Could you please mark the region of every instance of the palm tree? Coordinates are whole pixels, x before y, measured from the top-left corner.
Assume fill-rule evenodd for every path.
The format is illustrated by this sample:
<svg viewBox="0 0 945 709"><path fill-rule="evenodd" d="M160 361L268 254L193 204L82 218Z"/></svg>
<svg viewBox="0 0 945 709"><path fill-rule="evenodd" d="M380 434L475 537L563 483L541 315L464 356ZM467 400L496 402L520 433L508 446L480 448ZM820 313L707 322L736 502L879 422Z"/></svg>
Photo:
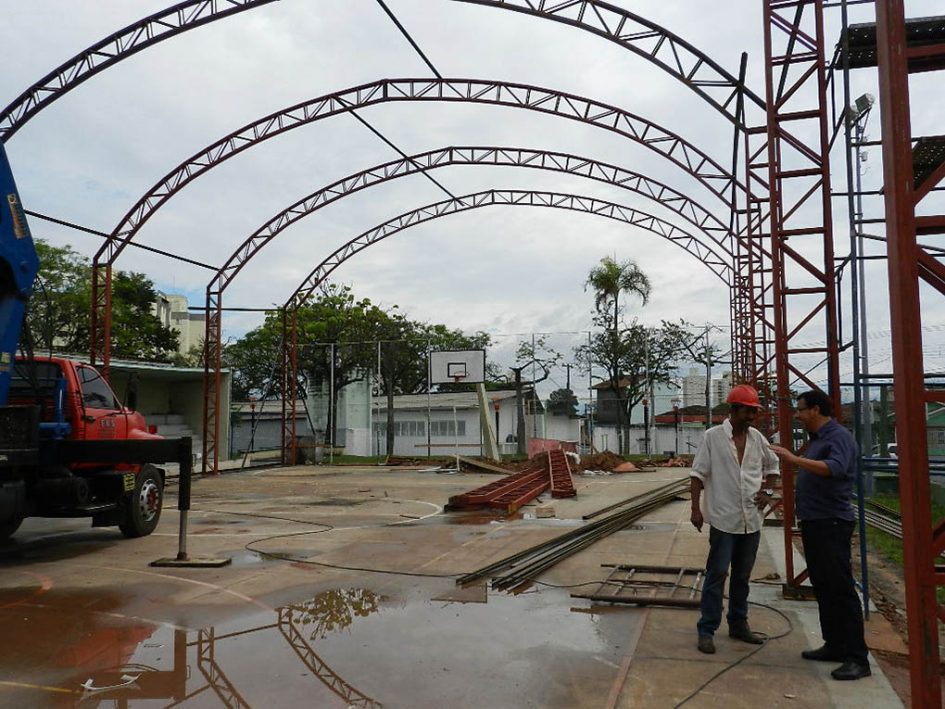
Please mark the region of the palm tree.
<svg viewBox="0 0 945 709"><path fill-rule="evenodd" d="M625 293L638 295L641 299L642 305L646 305L651 291L651 285L649 279L633 260L629 260L619 263L609 256L601 259L601 263L590 271L585 287L590 286L595 292L595 307L598 313L604 314L610 319L611 329L617 330L620 314L620 294Z"/></svg>

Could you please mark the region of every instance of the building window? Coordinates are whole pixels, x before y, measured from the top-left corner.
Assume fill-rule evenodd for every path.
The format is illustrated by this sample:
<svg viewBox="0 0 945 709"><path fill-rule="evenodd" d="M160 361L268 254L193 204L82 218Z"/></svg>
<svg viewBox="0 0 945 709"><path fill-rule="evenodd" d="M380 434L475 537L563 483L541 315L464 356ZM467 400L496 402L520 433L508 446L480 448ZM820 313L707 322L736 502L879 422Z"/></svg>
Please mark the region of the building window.
<svg viewBox="0 0 945 709"><path fill-rule="evenodd" d="M431 427L431 436L436 437L448 437L465 436L466 433L465 420L461 420L456 422L450 420L446 421L432 421L430 425ZM458 435L457 432L457 426L453 424L458 424Z"/></svg>
<svg viewBox="0 0 945 709"><path fill-rule="evenodd" d="M930 428L927 430L928 444L931 446L941 446L945 445L945 429L935 428Z"/></svg>
<svg viewBox="0 0 945 709"><path fill-rule="evenodd" d="M424 437L426 430L425 421L395 421L393 424L394 437ZM386 436L387 430L387 424L386 423L374 423L373 428L375 435Z"/></svg>

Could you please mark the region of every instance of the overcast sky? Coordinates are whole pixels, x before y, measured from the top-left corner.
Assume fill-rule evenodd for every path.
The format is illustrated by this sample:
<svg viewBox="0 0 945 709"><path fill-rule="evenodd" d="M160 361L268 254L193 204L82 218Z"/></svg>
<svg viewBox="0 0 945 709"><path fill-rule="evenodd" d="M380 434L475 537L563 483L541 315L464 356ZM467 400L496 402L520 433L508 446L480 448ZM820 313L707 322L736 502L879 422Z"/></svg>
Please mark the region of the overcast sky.
<svg viewBox="0 0 945 709"><path fill-rule="evenodd" d="M176 36L107 69L44 110L7 143L26 208L108 232L152 185L181 162L240 126L301 101L382 78L427 77L431 72L374 0L281 0ZM652 301L644 308L629 302L631 312L650 325L677 318L723 326L727 342L728 289L697 258L649 232L594 216L539 208L489 207L447 217L400 232L344 263L331 277L381 305L397 305L411 317L493 335L498 346L493 358L506 363L517 342L543 332L563 352L587 337L593 302L583 286L589 270L605 255L635 260L653 280ZM732 126L687 89L633 53L577 28L504 10L448 0L386 0L443 77L515 81L566 91L624 108L680 134L724 165L731 163ZM136 240L214 265L222 264L240 242L284 207L341 177L395 159L398 155L352 116L340 115L297 129L248 150L197 179L166 204L143 228ZM368 107L359 114L408 154L454 145L506 146L563 151L610 162L664 181L704 204L727 224L729 218L718 199L661 157L605 130L534 112L489 106L401 103ZM444 199L446 195L421 176L411 176L373 187L324 208L287 229L242 271L227 292L225 306L264 307L281 304L315 266L343 242L401 213ZM49 70L110 33L170 4L168 0L0 0L0 105L5 105ZM670 28L737 75L741 51L749 52L748 84L764 96L761 3L757 0L611 0ZM641 209L689 229L671 210L616 187L562 174L512 168L457 166L434 171L434 177L456 196L490 188L548 190L594 196ZM202 305L210 272L127 248L117 267L145 272L163 291L187 294L192 305ZM885 267L877 262L870 270L870 349L875 371L890 367ZM927 94L914 115L915 134L942 133L942 88L922 76L913 82L913 92ZM92 256L100 242L97 238L33 220L34 234ZM934 366L944 366L941 307L928 312L926 350ZM233 313L224 318L225 336L237 337L260 322L261 316ZM847 249L846 203L836 200L838 253ZM874 148L867 160L866 187L881 183L879 152ZM858 71L853 95L876 91L874 75ZM909 4L909 15L937 14L935 1ZM842 151L835 151L835 188L843 189ZM826 15L832 44L838 34L839 9ZM867 6L853 9L853 20L871 20ZM878 115L871 117L870 136L879 137ZM880 217L881 203L867 204ZM563 370L553 380L564 386Z"/></svg>

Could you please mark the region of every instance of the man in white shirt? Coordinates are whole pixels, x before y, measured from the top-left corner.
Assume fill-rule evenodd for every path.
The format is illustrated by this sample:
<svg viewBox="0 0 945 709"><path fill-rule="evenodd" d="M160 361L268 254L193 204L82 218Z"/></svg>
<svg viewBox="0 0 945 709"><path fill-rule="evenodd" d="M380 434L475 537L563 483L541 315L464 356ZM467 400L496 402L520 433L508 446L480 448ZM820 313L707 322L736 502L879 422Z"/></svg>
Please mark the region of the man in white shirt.
<svg viewBox="0 0 945 709"><path fill-rule="evenodd" d="M726 401L730 404L730 417L720 425L707 430L693 461L691 476L692 507L691 522L701 533L704 522L710 526L709 550L700 606L701 616L697 626L699 651L710 654L716 652L713 637L721 622L725 579L731 569L727 618L730 637L752 644L762 644L763 638L751 631L748 622L749 579L758 548L762 523L761 510L770 503L774 485L779 477L778 458L769 448L763 434L751 425L762 407L756 389L747 385L739 385L732 388ZM704 501L699 501L704 488Z"/></svg>

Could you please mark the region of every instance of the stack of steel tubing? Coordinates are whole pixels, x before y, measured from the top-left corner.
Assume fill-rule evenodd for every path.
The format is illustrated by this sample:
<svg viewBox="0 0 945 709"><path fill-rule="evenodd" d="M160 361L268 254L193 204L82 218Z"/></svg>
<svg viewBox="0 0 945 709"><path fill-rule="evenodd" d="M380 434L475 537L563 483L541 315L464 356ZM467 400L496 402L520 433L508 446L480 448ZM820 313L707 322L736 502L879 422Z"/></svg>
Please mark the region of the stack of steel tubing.
<svg viewBox="0 0 945 709"><path fill-rule="evenodd" d="M539 482L544 482L544 487L528 499L532 499L548 488L549 481L547 472L542 468L532 468L510 475L465 493L450 497L446 510L467 509L474 509L491 506L493 502L501 498L509 503L521 498L524 490L532 490L536 488Z"/></svg>
<svg viewBox="0 0 945 709"><path fill-rule="evenodd" d="M625 501L626 509L614 513L602 519L529 548L457 579L457 585L466 585L487 577L492 579L491 588L502 590L514 589L525 584L553 565L614 532L625 528L641 517L667 503L689 488L689 482L687 477Z"/></svg>
<svg viewBox="0 0 945 709"><path fill-rule="evenodd" d="M552 498L563 498L576 496L576 491L574 487L570 468L567 457L562 449L558 449L547 452L547 463L551 481Z"/></svg>

